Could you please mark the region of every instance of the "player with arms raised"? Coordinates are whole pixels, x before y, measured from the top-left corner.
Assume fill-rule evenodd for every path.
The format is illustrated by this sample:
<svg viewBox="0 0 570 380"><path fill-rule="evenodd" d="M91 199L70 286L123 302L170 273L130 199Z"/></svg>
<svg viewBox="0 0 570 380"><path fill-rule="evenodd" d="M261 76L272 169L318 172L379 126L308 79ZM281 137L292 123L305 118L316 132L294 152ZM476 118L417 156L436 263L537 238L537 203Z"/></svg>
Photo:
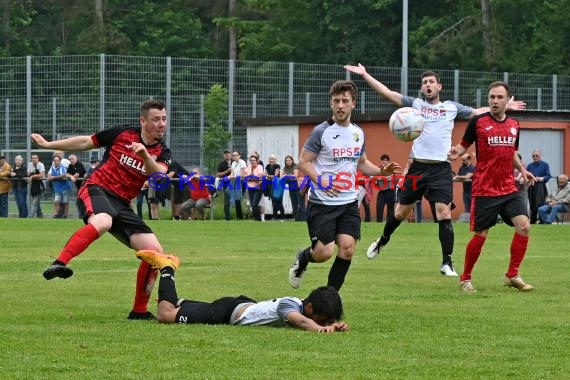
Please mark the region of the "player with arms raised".
<svg viewBox="0 0 570 380"><path fill-rule="evenodd" d="M526 206L521 195L517 189L513 173L516 167L525 179L534 182L534 176L525 169L517 154L519 143L519 121L505 115L508 100L509 86L504 82L496 81L489 86L488 99L490 112L477 116L470 121L460 144L452 147L449 158L454 159L464 154L467 148L474 143L476 147L477 167L472 179L471 229L475 233L467 245L463 273L460 277L460 288L465 292L475 292L471 279L471 273L480 254L490 228L494 226L499 215L505 223L516 228L510 249L510 263L503 282L504 286L513 287L521 291L529 291L533 289L532 285L525 283L519 275L519 267L526 253L530 231L530 225Z"/></svg>
<svg viewBox="0 0 570 380"><path fill-rule="evenodd" d="M56 277L67 278L74 273L67 265L72 259L80 254L93 242L108 231L122 243L136 250L147 249L162 251L162 247L154 233L131 208L130 203L150 175L159 172L166 173L171 163L171 151L162 141L167 127L166 108L162 101L150 100L142 103L140 110L139 126L117 126L102 130L92 135L78 136L49 142L39 134L31 134L32 141L42 148L69 151L85 151L102 147L106 148L103 158L100 164L87 178L78 192L78 210L86 225L73 234L56 259L42 274L48 281ZM147 304L158 272L145 262L141 262L138 270L134 305L128 319L154 319L153 314L147 311Z"/></svg>

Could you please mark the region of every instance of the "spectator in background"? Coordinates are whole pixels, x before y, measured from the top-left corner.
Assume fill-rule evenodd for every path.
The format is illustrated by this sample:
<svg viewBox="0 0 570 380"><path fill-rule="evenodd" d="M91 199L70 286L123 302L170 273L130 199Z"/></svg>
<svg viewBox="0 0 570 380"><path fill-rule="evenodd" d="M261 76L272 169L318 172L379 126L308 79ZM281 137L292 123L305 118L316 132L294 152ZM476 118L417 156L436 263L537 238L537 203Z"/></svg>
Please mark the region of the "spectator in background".
<svg viewBox="0 0 570 380"><path fill-rule="evenodd" d="M27 169L30 182L30 212L29 217L34 218L43 218L43 213L41 207L41 199L45 190L44 182L43 181L45 177L45 166L40 160L38 154L32 154L31 161L28 165Z"/></svg>
<svg viewBox="0 0 570 380"><path fill-rule="evenodd" d="M0 155L0 217L8 217L8 196L11 189L11 183L10 179L11 166L7 163L4 155Z"/></svg>
<svg viewBox="0 0 570 380"><path fill-rule="evenodd" d="M232 162L231 155L231 151L225 150L223 154L223 160L219 164L217 169L216 176L219 181L223 181L222 184L224 192L224 216L225 220L231 220L231 207L229 187L229 183L223 180L231 175L231 166Z"/></svg>
<svg viewBox="0 0 570 380"><path fill-rule="evenodd" d="M54 156L52 166L48 172L48 180L53 184L54 200L54 218L67 218L69 203L69 197L71 190L71 184L66 169L61 162L60 156Z"/></svg>
<svg viewBox="0 0 570 380"><path fill-rule="evenodd" d="M357 180L358 192L358 196L359 208L362 207L364 211L364 222L371 222L370 204L372 197L372 188L369 179L364 176L359 169L356 176Z"/></svg>
<svg viewBox="0 0 570 380"><path fill-rule="evenodd" d="M65 158L63 152L59 150L57 150L53 152L53 157L59 157L60 159L61 165L67 170L71 162L70 160Z"/></svg>
<svg viewBox="0 0 570 380"><path fill-rule="evenodd" d="M394 208L396 201L396 185L394 182L394 176L387 176L377 180L376 185L379 190L377 194L376 215L377 222L383 222L383 217L384 209L386 206L386 219L387 219L394 214ZM380 165L387 165L390 161L390 157L386 154L382 154L380 158Z"/></svg>
<svg viewBox="0 0 570 380"><path fill-rule="evenodd" d="M306 207L304 194L300 195L298 179L299 175L298 166L291 155L286 155L284 162L284 166L282 172L282 176L287 176L285 184L289 192L289 195L292 206L293 217L295 221L306 221Z"/></svg>
<svg viewBox="0 0 570 380"><path fill-rule="evenodd" d="M171 180L171 185L169 189L171 196L171 209L172 215L174 220L180 220L180 216L182 205L188 198L188 192L187 185L184 184L180 176L189 175L188 171L179 163L177 161L173 161L168 176L176 180Z"/></svg>
<svg viewBox="0 0 570 380"><path fill-rule="evenodd" d="M207 184L200 180L201 176L201 172L199 168L194 168L192 171L193 175L190 179L191 186L190 189L189 199L182 204L181 211L181 219L189 219L187 218L205 220L206 218L205 208L211 205L211 196Z"/></svg>
<svg viewBox="0 0 570 380"><path fill-rule="evenodd" d="M90 162L90 166L87 170L86 176L92 175L90 174L99 166L100 162L100 160L98 159L92 159Z"/></svg>
<svg viewBox="0 0 570 380"><path fill-rule="evenodd" d="M137 214L140 219L143 219L143 214L142 210L143 208L143 204L146 201L148 213L148 219L152 219L152 217L150 205L148 195L149 188L147 182L145 182L136 198L136 202Z"/></svg>
<svg viewBox="0 0 570 380"><path fill-rule="evenodd" d="M15 156L15 164L10 173L10 177L12 178L12 185L14 197L18 208L19 218L27 218L28 216L27 198L28 192L27 169L24 163L23 157L20 155Z"/></svg>
<svg viewBox="0 0 570 380"><path fill-rule="evenodd" d="M471 163L471 156L468 154L464 154L462 157L462 163L458 171L458 174L454 176L454 181L462 182L463 188L463 195L464 211L466 214L470 213L471 207L472 178L475 170L475 166Z"/></svg>
<svg viewBox="0 0 570 380"><path fill-rule="evenodd" d="M243 220L243 214L242 209L241 200L243 193L243 179L245 176L245 170L247 166L246 162L241 159L240 152L236 150L232 152L231 174L229 178L230 182L229 188L230 198L230 202L236 209L236 216L238 220Z"/></svg>
<svg viewBox="0 0 570 380"><path fill-rule="evenodd" d="M536 183L529 185L529 191L528 189L530 208L530 224L536 224L537 220L538 208L544 204L548 193L546 184L551 177L548 163L541 160L541 151L535 149L532 153L532 162L527 166L526 170L533 174L536 179Z"/></svg>
<svg viewBox="0 0 570 380"><path fill-rule="evenodd" d="M538 210L540 221L543 224L552 224L557 217L557 214L561 212L568 212L570 209L570 185L568 181L568 176L564 174L558 175L557 182L558 188L557 193L553 196L548 197L545 205L540 206Z"/></svg>
<svg viewBox="0 0 570 380"><path fill-rule="evenodd" d="M277 196L279 192L274 192L274 183L278 183L276 187L280 186L279 181L281 174L281 168L277 161L277 157L273 154L269 156L269 162L265 168L265 172L267 179L267 184L264 190L267 196L271 198L272 207L274 220L283 219L285 214L284 209L282 196L280 197ZM278 217L278 213L280 214Z"/></svg>
<svg viewBox="0 0 570 380"><path fill-rule="evenodd" d="M69 157L70 164L67 168L67 173L72 182L74 182L77 190L80 188L86 175L86 170L84 166L78 159L77 155L74 154L70 154Z"/></svg>
<svg viewBox="0 0 570 380"><path fill-rule="evenodd" d="M257 156L251 155L249 159L251 164L246 167L245 171L247 182L247 188L249 196L250 204L253 216L256 221L264 221L261 216L260 207L261 198L263 194L262 187L262 178L264 174L264 170L262 165L260 165Z"/></svg>

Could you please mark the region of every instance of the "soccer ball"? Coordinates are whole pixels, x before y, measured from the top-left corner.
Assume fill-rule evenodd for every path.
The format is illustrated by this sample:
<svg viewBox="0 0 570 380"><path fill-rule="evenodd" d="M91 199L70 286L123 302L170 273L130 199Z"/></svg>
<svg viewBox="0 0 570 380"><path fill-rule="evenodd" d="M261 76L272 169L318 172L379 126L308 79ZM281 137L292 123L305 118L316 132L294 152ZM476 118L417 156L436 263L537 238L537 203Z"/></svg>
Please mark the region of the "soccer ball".
<svg viewBox="0 0 570 380"><path fill-rule="evenodd" d="M410 107L403 107L395 111L391 116L389 122L389 128L393 135L400 140L405 141L411 141L417 138L422 133L423 127L423 117L419 111Z"/></svg>

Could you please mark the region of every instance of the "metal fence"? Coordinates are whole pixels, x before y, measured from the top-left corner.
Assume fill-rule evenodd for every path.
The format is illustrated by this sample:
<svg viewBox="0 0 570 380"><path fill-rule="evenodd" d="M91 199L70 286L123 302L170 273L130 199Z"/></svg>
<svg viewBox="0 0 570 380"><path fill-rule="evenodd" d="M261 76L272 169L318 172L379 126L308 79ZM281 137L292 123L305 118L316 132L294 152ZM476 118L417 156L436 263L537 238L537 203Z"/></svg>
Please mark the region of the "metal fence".
<svg viewBox="0 0 570 380"><path fill-rule="evenodd" d="M165 101L170 122L167 142L177 160L186 166L201 165L203 158L200 139L206 126L203 110L203 101L212 85L221 84L229 90L228 115L225 125L232 134L232 146L243 151L247 146L245 127L235 122L240 118L319 115L329 116L328 93L331 82L352 76L339 65L305 64L298 63L143 57L133 56L97 55L93 56L22 57L0 58L0 99L2 103L4 127L4 143L0 145L0 149L13 157L16 152L26 155L29 161L32 146L28 137L31 132L38 132L52 138L81 134L88 134L113 125L138 123L138 105L146 99L155 98ZM570 76L438 70L444 89L442 97L473 106L485 105L487 85L493 80L505 80L509 82L516 97L526 101L528 110L570 110ZM407 75L410 91L401 88L402 68L367 67L369 72L392 89L416 95L420 85L420 75L423 69L408 69ZM353 77L360 89L357 113L368 113L394 109L392 105L376 94L358 77Z"/></svg>

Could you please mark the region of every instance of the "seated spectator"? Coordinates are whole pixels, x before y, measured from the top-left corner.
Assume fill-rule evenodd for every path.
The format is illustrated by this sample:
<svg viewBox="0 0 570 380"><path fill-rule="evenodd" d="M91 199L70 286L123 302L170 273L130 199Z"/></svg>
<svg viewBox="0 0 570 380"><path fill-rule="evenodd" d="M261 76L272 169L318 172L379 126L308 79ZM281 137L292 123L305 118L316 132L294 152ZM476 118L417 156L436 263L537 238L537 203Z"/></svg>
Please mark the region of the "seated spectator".
<svg viewBox="0 0 570 380"><path fill-rule="evenodd" d="M547 197L547 203L538 209L539 216L541 224L551 224L556 219L558 212L568 212L570 209L570 185L568 181L568 175L562 174L557 177L558 183L558 189L556 195Z"/></svg>
<svg viewBox="0 0 570 380"><path fill-rule="evenodd" d="M208 187L205 183L201 183L200 178L200 169L196 168L191 171L195 174L190 179L191 186L190 186L190 198L182 204L181 211L181 219L189 219L187 218L195 219L199 218L205 221L205 208L210 206L211 200L211 195Z"/></svg>

